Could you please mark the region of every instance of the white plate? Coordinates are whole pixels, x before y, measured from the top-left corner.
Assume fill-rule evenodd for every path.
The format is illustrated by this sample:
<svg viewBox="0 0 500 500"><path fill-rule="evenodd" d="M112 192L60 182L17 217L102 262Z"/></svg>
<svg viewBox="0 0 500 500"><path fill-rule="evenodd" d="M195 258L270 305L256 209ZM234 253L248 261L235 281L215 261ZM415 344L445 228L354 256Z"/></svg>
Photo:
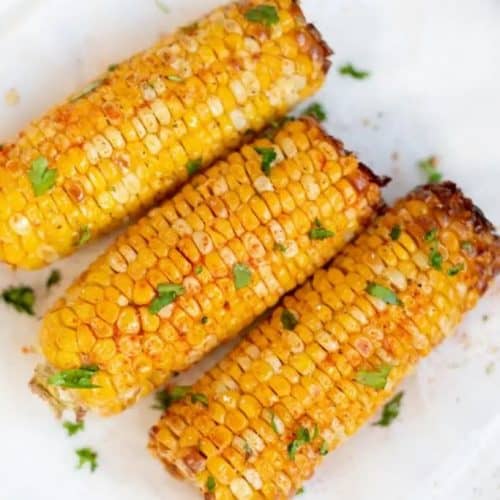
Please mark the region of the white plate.
<svg viewBox="0 0 500 500"><path fill-rule="evenodd" d="M327 127L377 171L395 177L387 196L401 195L423 179L415 164L419 159L437 153L442 171L466 190L496 224L500 221L499 195L500 151L499 143L500 89L500 5L499 1L441 0L304 0L305 9L335 49L334 68L325 87L317 97L330 112ZM303 499L361 500L500 499L500 366L488 376L484 369L499 360L500 337L499 282L491 293L465 321L456 336L425 361L404 387L406 391L400 418L387 430L368 426L341 449L329 456L312 481L306 484ZM158 416L148 399L121 416L106 420L88 418L86 431L69 439L43 403L29 393L26 385L37 358L21 354L21 347L33 343L39 323L0 304L0 500L142 500L198 498L192 487L172 479L145 450L148 429ZM2 0L0 4L0 142L14 136L27 122L101 72L104 68L153 42L161 34L190 21L221 2L216 0L164 0L171 13L163 13L152 0ZM37 314L41 314L104 246L100 242L57 265L63 272L64 282L46 295L44 285L49 269L34 273L16 272L0 267L0 288L19 283L31 284L38 292ZM92 446L99 452L99 468L94 474L76 468L75 447ZM348 61L371 71L372 77L362 82L340 77L335 68ZM20 104L11 108L2 97L12 87L20 94ZM490 314L489 322L481 322L482 314ZM400 160L390 159L396 151Z"/></svg>

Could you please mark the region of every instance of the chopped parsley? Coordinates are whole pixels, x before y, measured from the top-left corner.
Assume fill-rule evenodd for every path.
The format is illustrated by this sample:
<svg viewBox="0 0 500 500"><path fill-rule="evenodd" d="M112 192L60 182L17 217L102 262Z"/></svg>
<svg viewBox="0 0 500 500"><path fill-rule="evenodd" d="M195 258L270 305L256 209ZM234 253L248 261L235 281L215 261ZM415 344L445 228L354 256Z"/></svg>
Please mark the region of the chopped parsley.
<svg viewBox="0 0 500 500"><path fill-rule="evenodd" d="M279 23L279 17L277 9L272 5L259 5L245 12L245 18L250 22L263 24L267 26L271 26Z"/></svg>
<svg viewBox="0 0 500 500"><path fill-rule="evenodd" d="M372 371L366 371L362 370L357 373L356 377L356 381L364 385L372 388L377 390L381 390L385 389L388 377L393 367L389 365L382 365L378 370Z"/></svg>
<svg viewBox="0 0 500 500"><path fill-rule="evenodd" d="M199 403L206 407L208 407L208 399L206 395L201 393L195 393L191 394L191 399L192 403Z"/></svg>
<svg viewBox="0 0 500 500"><path fill-rule="evenodd" d="M64 421L63 426L67 432L70 437L84 430L84 422L82 421L76 422Z"/></svg>
<svg viewBox="0 0 500 500"><path fill-rule="evenodd" d="M393 241L397 241L400 238L402 230L401 231L401 226L396 224L392 227L390 232L390 236Z"/></svg>
<svg viewBox="0 0 500 500"><path fill-rule="evenodd" d="M119 65L117 64L112 64L108 66L108 71L111 72L116 71L114 70L118 69Z"/></svg>
<svg viewBox="0 0 500 500"><path fill-rule="evenodd" d="M325 456L327 455L329 451L327 442L324 439L319 450L320 455Z"/></svg>
<svg viewBox="0 0 500 500"><path fill-rule="evenodd" d="M251 457L253 453L252 449L246 440L245 442L244 440L243 448L245 452L245 456L247 459Z"/></svg>
<svg viewBox="0 0 500 500"><path fill-rule="evenodd" d="M207 489L209 493L213 493L215 490L216 486L216 482L214 477L210 475L207 479L206 484Z"/></svg>
<svg viewBox="0 0 500 500"><path fill-rule="evenodd" d="M287 247L281 243L277 243L277 241L274 245L274 250L277 250L283 253L287 251Z"/></svg>
<svg viewBox="0 0 500 500"><path fill-rule="evenodd" d="M28 177L32 186L35 196L38 197L44 194L48 191L55 185L57 174L57 170L49 168L48 160L44 157L40 156L31 163L30 169L28 172Z"/></svg>
<svg viewBox="0 0 500 500"><path fill-rule="evenodd" d="M317 424L315 424L313 429L312 438L311 436L311 441L314 441L319 435L319 428Z"/></svg>
<svg viewBox="0 0 500 500"><path fill-rule="evenodd" d="M297 431L294 440L290 442L287 448L289 458L294 461L296 454L300 447L306 444L311 442L311 437L308 429L304 427L300 427Z"/></svg>
<svg viewBox="0 0 500 500"><path fill-rule="evenodd" d="M276 160L277 156L276 152L273 147L268 148L254 147L255 151L261 156L261 168L265 175L269 176L271 171L272 164Z"/></svg>
<svg viewBox="0 0 500 500"><path fill-rule="evenodd" d="M149 311L154 314L158 314L163 308L175 301L175 299L185 293L185 289L182 285L178 284L169 284L165 283L158 286L158 296L151 303L149 307Z"/></svg>
<svg viewBox="0 0 500 500"><path fill-rule="evenodd" d="M433 248L430 252L429 257L429 263L433 268L437 270L441 270L442 268L443 259L442 255L437 249Z"/></svg>
<svg viewBox="0 0 500 500"><path fill-rule="evenodd" d="M203 267L201 265L197 265L199 266L196 266L195 270L195 274L198 275L202 273L203 271Z"/></svg>
<svg viewBox="0 0 500 500"><path fill-rule="evenodd" d="M32 316L34 315L35 294L32 288L27 286L20 286L18 287L11 287L7 289L2 292L2 297L5 302L6 303L14 307L16 311L25 313Z"/></svg>
<svg viewBox="0 0 500 500"><path fill-rule="evenodd" d="M81 448L75 451L77 455L79 460L77 468L81 469L84 465L88 464L92 473L95 471L98 465L97 460L98 455L95 451L89 448Z"/></svg>
<svg viewBox="0 0 500 500"><path fill-rule="evenodd" d="M320 221L316 218L313 226L309 232L310 239L317 240L323 240L334 236L335 234L334 232L323 227Z"/></svg>
<svg viewBox="0 0 500 500"><path fill-rule="evenodd" d="M92 377L100 369L95 365L87 365L77 369L70 369L61 371L50 376L47 381L49 385L53 385L65 388L86 389L98 388L99 386L92 383Z"/></svg>
<svg viewBox="0 0 500 500"><path fill-rule="evenodd" d="M80 230L77 243L78 246L81 246L85 244L91 240L92 234L90 229L88 225L86 225L82 227L81 226Z"/></svg>
<svg viewBox="0 0 500 500"><path fill-rule="evenodd" d="M281 314L281 323L283 327L287 330L294 330L298 323L298 319L296 317L291 311L287 309L283 309L282 313Z"/></svg>
<svg viewBox="0 0 500 500"><path fill-rule="evenodd" d="M201 323L204 325L208 323L208 318L207 316L203 316L201 319Z"/></svg>
<svg viewBox="0 0 500 500"><path fill-rule="evenodd" d="M81 90L81 91L74 95L69 99L69 102L74 102L80 99L80 98L88 96L90 94L104 83L104 79L99 79L90 83Z"/></svg>
<svg viewBox="0 0 500 500"><path fill-rule="evenodd" d="M427 242L436 242L438 233L437 229L434 228L426 232L424 239Z"/></svg>
<svg viewBox="0 0 500 500"><path fill-rule="evenodd" d="M313 103L304 110L303 115L304 116L310 116L316 119L317 121L322 122L326 120L327 118L327 114L323 107L320 103Z"/></svg>
<svg viewBox="0 0 500 500"><path fill-rule="evenodd" d="M304 487L300 487L296 492L296 495L300 495L304 493L305 489L304 491Z"/></svg>
<svg viewBox="0 0 500 500"><path fill-rule="evenodd" d="M374 425L385 427L389 426L393 421L399 414L402 399L404 395L404 392L399 392L384 406L380 420L375 423Z"/></svg>
<svg viewBox="0 0 500 500"><path fill-rule="evenodd" d="M275 136L277 131L281 128L287 123L294 120L294 118L290 116L286 116L279 119L272 121L268 127L264 130L263 135L266 138L270 140L274 139Z"/></svg>
<svg viewBox="0 0 500 500"><path fill-rule="evenodd" d="M404 304L403 303L392 290L382 285L373 282L369 282L366 287L366 292L370 295L381 300L387 304L392 305L396 305L400 306Z"/></svg>
<svg viewBox="0 0 500 500"><path fill-rule="evenodd" d="M50 274L46 282L46 288L49 289L53 286L57 284L61 281L61 273L58 269L53 269Z"/></svg>
<svg viewBox="0 0 500 500"><path fill-rule="evenodd" d="M170 81L178 83L182 83L184 80L183 78L177 75L168 75L167 78Z"/></svg>
<svg viewBox="0 0 500 500"><path fill-rule="evenodd" d="M187 171L189 176L191 176L197 173L201 167L202 165L202 160L200 157L199 159L193 160L188 161L186 168Z"/></svg>
<svg viewBox="0 0 500 500"><path fill-rule="evenodd" d="M339 73L344 76L349 76L356 79L360 79L359 80L368 78L370 75L369 71L360 70L356 68L350 63L346 64L345 64L339 68Z"/></svg>
<svg viewBox="0 0 500 500"><path fill-rule="evenodd" d="M270 412L271 420L270 422L271 426L271 427L276 434L280 434L276 421L276 417L274 412Z"/></svg>
<svg viewBox="0 0 500 500"><path fill-rule="evenodd" d="M154 409L165 410L169 408L172 404L183 399L187 395L191 393L191 386L175 386L168 390L164 390L158 391L155 395L155 399L156 403L153 406Z"/></svg>
<svg viewBox="0 0 500 500"><path fill-rule="evenodd" d="M423 160L419 161L418 165L420 169L424 172L427 177L427 180L429 184L438 183L442 180L443 176L437 169L437 159L434 155Z"/></svg>
<svg viewBox="0 0 500 500"><path fill-rule="evenodd" d="M236 290L238 290L246 287L250 284L252 277L251 271L247 265L240 263L236 263L233 268L233 277Z"/></svg>
<svg viewBox="0 0 500 500"><path fill-rule="evenodd" d="M459 274L464 268L464 264L462 263L460 263L456 265L449 268L447 272L448 276L455 276Z"/></svg>

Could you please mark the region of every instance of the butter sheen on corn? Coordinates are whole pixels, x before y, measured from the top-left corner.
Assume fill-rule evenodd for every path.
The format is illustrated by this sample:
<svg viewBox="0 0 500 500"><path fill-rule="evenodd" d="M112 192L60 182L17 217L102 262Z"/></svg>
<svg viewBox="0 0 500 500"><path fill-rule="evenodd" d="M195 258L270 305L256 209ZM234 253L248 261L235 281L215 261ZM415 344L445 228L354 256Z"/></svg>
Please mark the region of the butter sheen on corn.
<svg viewBox="0 0 500 500"><path fill-rule="evenodd" d="M240 344L192 387L192 391L203 395L207 404L201 405L186 398L172 405L150 432L150 449L171 472L196 484L208 499L228 500L287 499L297 493L303 482L311 477L325 455L358 430L390 396L397 385L435 346L452 333L466 311L472 308L500 269L500 243L492 225L452 183L420 187L398 203L337 256L329 267L319 271L303 286L282 301L271 317L257 325ZM429 251L439 251L443 257L441 269L433 268L429 261ZM292 326L282 320L284 310L294 315ZM399 236L392 239L391 232L396 225L401 228ZM207 491L207 478L211 478L212 492ZM396 294L401 304L392 300L391 293ZM428 233L437 235L429 241ZM376 282L377 288L367 285Z"/></svg>
<svg viewBox="0 0 500 500"><path fill-rule="evenodd" d="M172 192L188 177L189 165L195 163L203 167L243 142L249 130L258 131L320 88L329 66L328 56L331 52L312 25L307 25L298 5L291 0L266 0L265 4L276 8L280 22L271 26L249 21L244 14L265 2L255 1L236 3L217 9L194 24L163 38L152 48L110 68L105 74L21 132L16 142L0 147L0 260L17 267L32 269L41 267L75 251L83 241L89 241L121 224L131 216L136 216ZM54 183L53 187L36 190L31 183L30 171L43 166Z"/></svg>
<svg viewBox="0 0 500 500"><path fill-rule="evenodd" d="M305 118L287 123L272 139L258 139L192 179L179 193L130 227L75 283L44 318L40 336L41 347L49 364L38 367L31 386L46 398L58 412L70 407L79 413L91 410L107 415L119 412L166 382L172 373L186 369L214 348L235 335L326 262L373 218L381 205L380 181L337 141L327 135L313 119ZM91 380L97 389L67 389L49 384L48 380L56 371L80 368L86 365L98 366ZM179 296L156 314L151 312L151 306L163 284L174 284ZM270 147L277 153L268 175L263 172L262 157L257 151ZM333 234L327 239L312 239L309 234L318 221Z"/></svg>

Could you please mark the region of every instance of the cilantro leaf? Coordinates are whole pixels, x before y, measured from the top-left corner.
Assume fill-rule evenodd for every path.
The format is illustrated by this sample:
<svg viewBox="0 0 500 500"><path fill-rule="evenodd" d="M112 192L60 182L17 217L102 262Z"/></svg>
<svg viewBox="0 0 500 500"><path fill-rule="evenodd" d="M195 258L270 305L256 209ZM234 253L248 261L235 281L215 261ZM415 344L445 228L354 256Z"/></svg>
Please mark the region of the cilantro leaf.
<svg viewBox="0 0 500 500"><path fill-rule="evenodd" d="M193 160L188 161L186 168L187 171L189 176L191 176L197 173L201 167L202 165L202 160L200 157L199 159Z"/></svg>
<svg viewBox="0 0 500 500"><path fill-rule="evenodd" d="M451 276L455 276L459 274L464 268L464 263L460 263L456 265L449 268L447 272L448 275Z"/></svg>
<svg viewBox="0 0 500 500"><path fill-rule="evenodd" d="M210 475L207 479L206 484L207 489L209 493L213 493L215 490L216 486L216 482L214 477Z"/></svg>
<svg viewBox="0 0 500 500"><path fill-rule="evenodd" d="M49 168L48 160L44 157L40 156L31 163L30 169L28 172L28 177L32 186L35 196L38 197L44 194L52 188L55 184L57 174L57 170Z"/></svg>
<svg viewBox="0 0 500 500"><path fill-rule="evenodd" d="M356 377L356 381L366 386L372 387L373 389L380 390L385 389L388 377L393 367L389 365L382 365L378 370L372 371L366 371L362 370L357 373Z"/></svg>
<svg viewBox="0 0 500 500"><path fill-rule="evenodd" d="M240 263L236 263L233 268L233 277L235 286L237 290L247 287L251 283L252 275L251 271L247 265Z"/></svg>
<svg viewBox="0 0 500 500"><path fill-rule="evenodd" d="M418 163L419 168L426 174L428 183L432 184L434 183L438 183L442 180L443 176L437 169L437 159L434 155L423 160Z"/></svg>
<svg viewBox="0 0 500 500"><path fill-rule="evenodd" d="M386 427L390 425L393 421L399 414L401 402L404 395L404 392L399 392L384 406L380 420L375 423L374 425Z"/></svg>
<svg viewBox="0 0 500 500"><path fill-rule="evenodd" d="M153 407L154 409L165 410L169 408L172 404L183 399L186 396L191 393L191 386L175 386L168 390L164 390L158 391L155 395L156 404Z"/></svg>
<svg viewBox="0 0 500 500"><path fill-rule="evenodd" d="M309 232L310 239L315 240L323 240L334 236L335 234L334 232L323 227L319 219L315 219L313 227Z"/></svg>
<svg viewBox="0 0 500 500"><path fill-rule="evenodd" d="M282 313L281 314L281 322L283 327L287 330L294 330L294 329L298 323L298 319L296 317L291 311L287 309L283 309Z"/></svg>
<svg viewBox="0 0 500 500"><path fill-rule="evenodd" d="M404 304L403 303L392 290L382 285L372 282L368 282L366 289L365 289L368 294L383 301L387 304L392 305L396 305L400 306Z"/></svg>
<svg viewBox="0 0 500 500"><path fill-rule="evenodd" d="M304 110L303 115L304 116L310 116L316 119L317 121L322 122L326 120L327 118L327 114L323 107L320 103L313 103Z"/></svg>
<svg viewBox="0 0 500 500"><path fill-rule="evenodd" d="M2 292L2 297L5 302L6 303L12 306L19 312L23 312L29 315L33 316L34 312L33 308L35 303L35 295L33 290L31 287L23 286L17 287L11 287L7 289Z"/></svg>
<svg viewBox="0 0 500 500"><path fill-rule="evenodd" d="M81 469L84 465L88 464L92 473L95 471L98 465L97 459L98 455L95 451L89 448L81 448L75 451L79 459L78 463L77 468Z"/></svg>
<svg viewBox="0 0 500 500"><path fill-rule="evenodd" d="M277 156L276 152L273 147L268 148L254 147L255 150L262 158L261 168L265 175L269 176L271 171L272 164L276 160Z"/></svg>
<svg viewBox="0 0 500 500"><path fill-rule="evenodd" d="M53 269L46 282L46 288L49 289L53 286L59 283L61 279L61 273L58 269Z"/></svg>
<svg viewBox="0 0 500 500"><path fill-rule="evenodd" d="M339 68L339 73L344 76L349 76L356 79L365 79L371 75L368 71L360 70L356 68L350 63L346 64L345 64Z"/></svg>
<svg viewBox="0 0 500 500"><path fill-rule="evenodd" d="M52 375L48 379L48 384L65 388L86 389L98 388L100 386L93 384L91 380L93 376L99 369L96 365L89 365L87 366L83 366L78 369L70 369L61 371Z"/></svg>
<svg viewBox="0 0 500 500"><path fill-rule="evenodd" d="M84 423L83 421L75 422L75 423L68 421L64 421L63 426L66 430L68 434L70 437L78 433L79 432L84 430Z"/></svg>
<svg viewBox="0 0 500 500"><path fill-rule="evenodd" d="M397 241L400 237L402 230L401 231L401 226L396 224L392 227L390 232L390 236L393 241Z"/></svg>
<svg viewBox="0 0 500 500"><path fill-rule="evenodd" d="M311 441L311 437L308 429L304 427L301 427L297 430L294 441L290 442L287 448L289 458L292 460L295 460L296 453L300 447L310 442Z"/></svg>
<svg viewBox="0 0 500 500"><path fill-rule="evenodd" d="M269 26L279 23L279 15L277 9L272 5L259 5L245 12L245 18L249 21L255 23L260 23Z"/></svg>
<svg viewBox="0 0 500 500"><path fill-rule="evenodd" d="M182 285L178 284L169 284L165 283L158 286L158 296L151 303L149 307L149 311L154 314L158 314L163 308L175 301L175 299L185 293L185 289Z"/></svg>

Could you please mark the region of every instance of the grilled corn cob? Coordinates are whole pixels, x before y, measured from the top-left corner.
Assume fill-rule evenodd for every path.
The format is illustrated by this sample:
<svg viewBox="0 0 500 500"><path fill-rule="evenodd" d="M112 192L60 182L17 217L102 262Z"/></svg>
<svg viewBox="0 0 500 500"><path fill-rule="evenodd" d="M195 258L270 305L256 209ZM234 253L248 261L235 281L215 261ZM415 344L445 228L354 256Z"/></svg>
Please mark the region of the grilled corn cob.
<svg viewBox="0 0 500 500"><path fill-rule="evenodd" d="M419 359L450 334L465 312L473 306L499 268L500 247L489 223L452 183L419 188L397 204L340 254L329 268L320 271L293 295L286 297L270 318L256 327L240 345L190 389L184 388L185 398L171 406L150 433L150 449L170 470L182 477L191 479L210 499L282 499L291 497L312 474L324 456L352 434L380 407L403 377L411 371Z"/></svg>
<svg viewBox="0 0 500 500"><path fill-rule="evenodd" d="M79 412L91 409L107 415L118 412L167 381L172 372L186 369L217 345L233 336L310 275L368 223L381 205L379 179L342 148L341 143L327 136L313 119L306 118L287 123L272 139L258 139L192 179L178 194L134 225L103 255L97 260L45 317L41 333L41 346L50 366L39 367L32 386L47 397L56 409L73 408ZM77 371L100 388L68 389L50 382L55 371L70 370L69 377L86 364L99 369L94 373Z"/></svg>
<svg viewBox="0 0 500 500"><path fill-rule="evenodd" d="M291 0L252 0L217 9L198 22L164 38L152 48L118 65L112 65L106 74L29 126L13 144L0 146L0 260L22 268L38 268L72 252L82 244L122 223L129 216L136 215L173 190L193 172L241 143L249 130L257 131L272 120L283 115L301 100L311 95L322 83L329 66L328 57L331 53L314 28L307 24L296 2Z"/></svg>

